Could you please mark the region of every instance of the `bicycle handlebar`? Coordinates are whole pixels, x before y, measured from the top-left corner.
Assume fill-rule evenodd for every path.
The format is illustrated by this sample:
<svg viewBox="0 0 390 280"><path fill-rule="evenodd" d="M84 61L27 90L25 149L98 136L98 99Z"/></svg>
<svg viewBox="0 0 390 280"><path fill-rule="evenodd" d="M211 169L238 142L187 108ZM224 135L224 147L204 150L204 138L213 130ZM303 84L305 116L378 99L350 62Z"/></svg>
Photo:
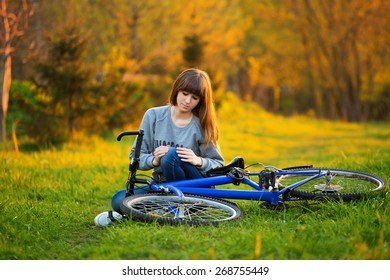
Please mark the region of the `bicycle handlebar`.
<svg viewBox="0 0 390 280"><path fill-rule="evenodd" d="M134 155L132 159L129 168L130 173L131 171L131 175L127 183L126 190L127 188L126 196L130 194L134 194L134 187L137 180L136 179L136 173L139 165L140 159L140 153L144 134L144 130L140 129L139 131L125 131L120 133L117 137L117 141L121 141L122 137L127 136L137 136L136 144L135 146Z"/></svg>
<svg viewBox="0 0 390 280"><path fill-rule="evenodd" d="M134 152L134 160L138 162L134 165L134 168L138 168L138 164L140 153L142 143L144 134L144 130L142 129L138 130L140 131L125 131L121 133L117 136L117 140L121 142L121 138L125 136L138 136L137 139Z"/></svg>
<svg viewBox="0 0 390 280"><path fill-rule="evenodd" d="M143 135L143 130L139 130L141 131L125 131L120 133L117 137L117 141L121 141L122 137L127 136L133 136L140 135L142 133Z"/></svg>

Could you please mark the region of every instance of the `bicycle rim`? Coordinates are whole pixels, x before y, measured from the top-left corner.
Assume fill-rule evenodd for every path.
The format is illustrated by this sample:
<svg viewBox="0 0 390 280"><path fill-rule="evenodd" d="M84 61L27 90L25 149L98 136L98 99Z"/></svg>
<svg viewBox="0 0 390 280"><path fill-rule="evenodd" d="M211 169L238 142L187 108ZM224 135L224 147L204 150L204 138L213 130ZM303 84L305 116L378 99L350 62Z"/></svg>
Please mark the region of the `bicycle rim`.
<svg viewBox="0 0 390 280"><path fill-rule="evenodd" d="M316 168L308 168L306 169L292 169L288 171L313 171L317 172L324 171L329 171L331 175L331 178L329 182L323 177L310 181L290 192L290 196L302 199L307 199L330 198L332 199L348 201L360 199L381 190L384 186L384 180L376 175L355 171L338 169ZM285 186L304 179L313 175L287 175L281 177L282 184Z"/></svg>
<svg viewBox="0 0 390 280"><path fill-rule="evenodd" d="M126 197L122 203L122 211L135 220L146 222L156 222L160 224L177 225L183 224L194 225L216 225L221 222L235 220L241 217L242 213L238 206L233 203L221 199L189 194L185 194L185 198L182 200L177 196L173 194L150 193L148 194L138 195Z"/></svg>

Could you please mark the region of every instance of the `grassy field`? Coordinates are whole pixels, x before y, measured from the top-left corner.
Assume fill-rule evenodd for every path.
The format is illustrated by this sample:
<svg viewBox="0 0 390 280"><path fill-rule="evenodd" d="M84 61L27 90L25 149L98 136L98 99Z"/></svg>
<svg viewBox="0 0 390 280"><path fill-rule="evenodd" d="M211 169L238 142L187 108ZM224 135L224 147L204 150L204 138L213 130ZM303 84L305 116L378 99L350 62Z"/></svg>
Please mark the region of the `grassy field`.
<svg viewBox="0 0 390 280"><path fill-rule="evenodd" d="M389 193L387 189L376 197L353 203L302 204L284 211L262 209L257 202L237 201L245 214L245 218L237 222L223 224L217 227L161 226L130 221L122 224L103 228L96 227L93 222L94 216L103 211L110 210L111 196L118 190L123 189L127 175L130 140L117 143L113 134L112 139L105 140L91 137L88 141L79 139L60 148L36 152L22 151L19 155L3 147L0 156L0 259L104 259L181 259L185 260L198 259L274 259L279 260L304 259L390 259ZM321 121L306 117L285 118L268 114L252 104L246 103L239 106L233 96L219 107L221 135L220 145L227 162L237 155L244 157L247 164L258 162L283 167L306 164L364 171L382 176L388 186L390 174L390 124L352 124Z"/></svg>

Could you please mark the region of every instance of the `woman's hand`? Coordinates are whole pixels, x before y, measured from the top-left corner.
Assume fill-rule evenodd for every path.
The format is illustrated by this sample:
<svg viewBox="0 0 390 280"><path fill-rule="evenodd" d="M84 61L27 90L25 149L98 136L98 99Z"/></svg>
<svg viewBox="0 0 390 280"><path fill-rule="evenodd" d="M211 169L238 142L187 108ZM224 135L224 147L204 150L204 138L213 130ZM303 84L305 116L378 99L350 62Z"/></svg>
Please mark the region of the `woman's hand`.
<svg viewBox="0 0 390 280"><path fill-rule="evenodd" d="M165 155L166 155L170 147L171 146L158 146L153 153L154 157L152 163L152 165L156 167L160 165L160 159Z"/></svg>
<svg viewBox="0 0 390 280"><path fill-rule="evenodd" d="M198 167L201 167L203 163L203 162L202 158L198 157L191 149L183 148L178 148L180 147L176 148L178 156L180 157L183 162L186 162Z"/></svg>

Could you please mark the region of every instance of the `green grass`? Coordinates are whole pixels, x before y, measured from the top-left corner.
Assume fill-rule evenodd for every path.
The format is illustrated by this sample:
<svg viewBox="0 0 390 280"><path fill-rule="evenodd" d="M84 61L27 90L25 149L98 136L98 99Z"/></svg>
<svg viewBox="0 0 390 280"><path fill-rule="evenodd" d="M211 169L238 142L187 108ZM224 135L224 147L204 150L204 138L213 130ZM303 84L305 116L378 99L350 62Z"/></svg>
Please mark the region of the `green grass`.
<svg viewBox="0 0 390 280"><path fill-rule="evenodd" d="M261 207L258 202L236 201L246 216L237 222L222 224L216 227L162 226L131 221L106 228L97 228L92 221L99 212L110 210L111 196L122 188L127 177L129 140L119 143L90 137L87 141L77 141L67 144L63 148L37 152L21 152L18 156L12 151L2 151L0 155L0 259L168 259L219 259L384 259L390 259L389 193L387 189L374 198L352 203L302 203L283 211L268 210ZM366 124L362 125L319 121L303 117L284 118L267 114L252 104L244 104L234 110L224 103L219 110L222 150L227 162L237 155L243 156L248 164L258 161L282 167L304 164L358 170L376 174L384 178L387 186L389 182L390 157L389 124ZM254 112L249 117L248 111Z"/></svg>

